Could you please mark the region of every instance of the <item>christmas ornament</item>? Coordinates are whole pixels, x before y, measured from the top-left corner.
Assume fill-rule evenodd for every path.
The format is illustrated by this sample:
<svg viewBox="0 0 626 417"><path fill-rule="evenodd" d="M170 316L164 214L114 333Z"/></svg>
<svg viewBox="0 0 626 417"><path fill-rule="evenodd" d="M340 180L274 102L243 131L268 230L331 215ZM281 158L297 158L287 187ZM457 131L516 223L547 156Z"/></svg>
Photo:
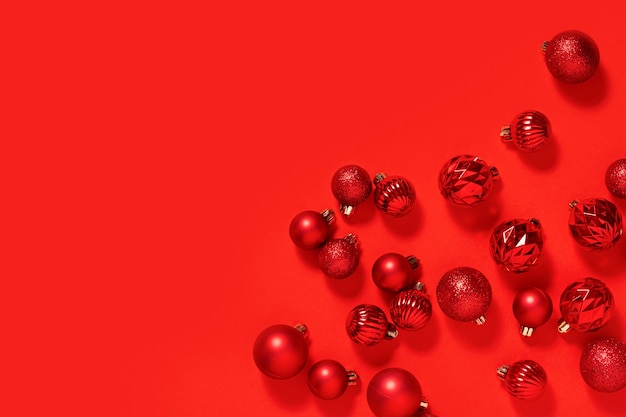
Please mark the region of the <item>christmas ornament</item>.
<svg viewBox="0 0 626 417"><path fill-rule="evenodd" d="M541 224L537 219L532 218L528 220L520 219L515 219L503 222L496 226L491 236L489 244L491 256L497 264L502 266L508 271L518 273L526 271L536 264L540 257L542 252L543 242L543 236Z"/></svg>
<svg viewBox="0 0 626 417"><path fill-rule="evenodd" d="M411 417L418 413L421 407L422 391L420 383L412 373L404 369L392 367L384 369L375 374L368 384L367 393L367 401L370 408L376 417Z"/></svg>
<svg viewBox="0 0 626 417"><path fill-rule="evenodd" d="M613 296L608 287L601 281L595 278L588 277L581 281L576 281L567 286L562 293L560 299L560 311L562 316L558 323L558 330L562 333L566 333L572 329L582 332L587 332L597 330L609 320L612 314Z"/></svg>
<svg viewBox="0 0 626 417"><path fill-rule="evenodd" d="M295 326L291 326L282 324L278 324L269 327L262 331L256 338L253 349L253 357L256 365L260 371L269 377L276 379L284 379L292 377L299 373L304 367L308 359L308 345L306 339L308 336L308 330L304 324L299 324Z"/></svg>
<svg viewBox="0 0 626 417"><path fill-rule="evenodd" d="M574 200L569 205L571 209L568 222L571 235L578 244L587 249L594 250L606 250L613 246L619 239L622 233L622 217L615 204L605 199L597 198L588 198L581 200Z"/></svg>
<svg viewBox="0 0 626 417"><path fill-rule="evenodd" d="M533 400L538 398L544 391L547 380L547 376L545 371L540 364L531 360L522 360L509 365L500 366L497 370L497 375L504 383L505 389L514 397L523 400Z"/></svg>
<svg viewBox="0 0 626 417"><path fill-rule="evenodd" d="M319 361L312 365L308 372L307 379L309 388L316 397L327 400L335 399L341 396L349 385L356 385L359 379L359 377L355 371L351 370L346 370L343 365L337 361L329 359Z"/></svg>
<svg viewBox="0 0 626 417"><path fill-rule="evenodd" d="M387 340L395 338L398 332L394 324L389 322L383 310L378 306L370 304L360 304L352 309L347 316L345 325L346 331L350 339L357 344L365 346L372 346L378 344L383 340Z"/></svg>
<svg viewBox="0 0 626 417"><path fill-rule="evenodd" d="M605 176L605 183L607 188L612 195L619 198L626 199L626 159L620 159L613 162L607 169Z"/></svg>
<svg viewBox="0 0 626 417"><path fill-rule="evenodd" d="M496 168L488 166L486 162L476 156L464 154L453 157L443 165L439 175L439 188L442 195L457 206L473 206L482 201L486 198L492 188L494 181L498 179L498 172Z"/></svg>
<svg viewBox="0 0 626 417"><path fill-rule="evenodd" d="M432 315L432 306L423 284L419 282L409 289L400 292L391 300L390 315L391 319L394 324L401 329L411 331L415 331L424 328L429 321Z"/></svg>
<svg viewBox="0 0 626 417"><path fill-rule="evenodd" d="M392 217L400 217L405 215L411 211L416 200L415 190L410 181L401 176L386 176L386 174L380 172L375 175L374 181L374 201L377 208L383 213Z"/></svg>
<svg viewBox="0 0 626 417"><path fill-rule="evenodd" d="M600 57L599 50L594 40L587 34L577 30L568 30L559 33L553 37L550 41L545 41L542 45L546 65L551 74L559 81L570 84L576 84L581 83L591 78L596 71L599 65Z"/></svg>
<svg viewBox="0 0 626 417"><path fill-rule="evenodd" d="M580 362L580 370L583 380L592 388L598 391L608 393L618 391L626 386L626 343L614 337L604 337L590 341L586 344L581 355Z"/></svg>
<svg viewBox="0 0 626 417"><path fill-rule="evenodd" d="M536 287L532 287L521 290L517 293L513 302L513 312L515 317L520 323L520 331L523 336L530 337L536 328L546 323L551 317L553 310L552 300L548 294L542 290Z"/></svg>
<svg viewBox="0 0 626 417"><path fill-rule="evenodd" d="M491 286L484 274L474 268L468 267L459 267L450 270L444 273L438 284L436 291L437 300L442 311L453 320L465 322L472 321L479 325L483 324L486 320L485 314L491 302L492 296Z"/></svg>
<svg viewBox="0 0 626 417"><path fill-rule="evenodd" d="M355 271L358 266L360 256L357 244L357 239L356 235L350 233L343 238L338 238L332 239L323 245L318 255L318 263L320 268L327 277L338 279L343 279L348 277Z"/></svg>
<svg viewBox="0 0 626 417"><path fill-rule="evenodd" d="M381 290L392 292L396 292L410 287L414 282L413 273L419 266L419 260L413 255L406 256L392 252L384 254L377 258L372 267L372 276L374 284Z"/></svg>
<svg viewBox="0 0 626 417"><path fill-rule="evenodd" d="M538 151L546 145L551 136L551 125L547 117L541 112L532 110L528 110L517 115L510 124L503 127L500 134L502 141L512 143L520 150L526 152L531 152Z"/></svg>
<svg viewBox="0 0 626 417"><path fill-rule="evenodd" d="M334 222L335 218L334 210L327 209L320 212L309 210L304 211L296 215L290 223L289 232L290 237L295 245L302 249L311 250L320 248L327 240L330 234L330 225Z"/></svg>
<svg viewBox="0 0 626 417"><path fill-rule="evenodd" d="M353 214L355 207L364 202L370 195L372 188L372 181L366 170L357 165L347 165L338 169L334 174L331 181L331 189L333 194L340 204L339 207L341 213L346 216Z"/></svg>

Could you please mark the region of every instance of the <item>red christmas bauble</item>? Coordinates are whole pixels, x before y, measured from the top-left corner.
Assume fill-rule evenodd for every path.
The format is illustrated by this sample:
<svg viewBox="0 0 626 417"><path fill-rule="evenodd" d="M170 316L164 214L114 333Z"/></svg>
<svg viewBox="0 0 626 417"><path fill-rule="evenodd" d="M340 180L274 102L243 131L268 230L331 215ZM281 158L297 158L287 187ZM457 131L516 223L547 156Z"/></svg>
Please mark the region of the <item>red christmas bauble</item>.
<svg viewBox="0 0 626 417"><path fill-rule="evenodd" d="M553 310L553 304L549 295L541 289L534 287L521 290L517 293L513 302L513 314L520 324L520 331L523 336L530 337L536 328L546 323L551 317Z"/></svg>
<svg viewBox="0 0 626 417"><path fill-rule="evenodd" d="M515 219L503 222L496 226L490 238L490 253L495 262L503 267L508 271L517 273L524 272L528 270L537 263L541 255L543 246L543 234L540 222L536 219L524 220L526 219Z"/></svg>
<svg viewBox="0 0 626 417"><path fill-rule="evenodd" d="M610 193L614 196L619 198L626 199L626 159L620 159L613 162L607 169L605 175L605 184Z"/></svg>
<svg viewBox="0 0 626 417"><path fill-rule="evenodd" d="M342 238L331 239L323 245L318 255L318 263L320 268L326 276L336 279L344 279L354 273L358 266L360 255L357 245L357 237L353 234L349 234Z"/></svg>
<svg viewBox="0 0 626 417"><path fill-rule="evenodd" d="M357 165L347 165L338 169L334 174L331 181L331 189L333 194L339 203L339 208L341 213L346 216L350 216L354 211L355 207L364 202L370 195L372 188L372 182L371 178L365 169Z"/></svg>
<svg viewBox="0 0 626 417"><path fill-rule="evenodd" d="M308 336L308 331L305 325L301 324L295 326L291 326L282 324L278 324L269 327L262 331L256 338L253 348L253 356L256 366L261 372L269 377L276 379L284 379L292 377L299 373L304 367L308 359L308 345L306 339Z"/></svg>
<svg viewBox="0 0 626 417"><path fill-rule="evenodd" d="M601 281L595 278L588 277L581 281L576 281L567 286L562 293L560 299L560 310L562 317L558 323L558 331L564 334L572 329L582 332L587 332L596 330L603 326L610 318L612 314L613 296L608 287Z"/></svg>
<svg viewBox="0 0 626 417"><path fill-rule="evenodd" d="M599 50L597 45L591 37L585 33L577 30L568 30L559 33L550 40L543 43L542 48L544 55L546 65L551 74L559 81L570 84L576 84L584 82L593 76L599 66L600 58Z"/></svg>
<svg viewBox="0 0 626 417"><path fill-rule="evenodd" d="M517 115L510 124L503 127L500 134L501 138L504 142L511 142L520 150L526 152L532 152L537 151L544 147L548 142L551 136L551 124L547 117L541 112L533 110L528 110Z"/></svg>
<svg viewBox="0 0 626 417"><path fill-rule="evenodd" d="M571 235L578 244L586 249L595 250L605 250L610 248L620 239L622 232L622 217L616 205L609 200L598 198L588 198L581 200L574 200L569 204L571 209L568 222L569 228Z"/></svg>
<svg viewBox="0 0 626 417"><path fill-rule="evenodd" d="M367 401L370 408L376 417L412 417L420 410L422 395L422 391L420 383L414 375L405 369L393 367L384 369L375 374L368 385L367 394Z"/></svg>
<svg viewBox="0 0 626 417"><path fill-rule="evenodd" d="M590 341L585 346L581 355L580 362L580 371L583 379L592 389L602 392L608 393L618 391L626 386L626 343L614 337L605 337Z"/></svg>
<svg viewBox="0 0 626 417"><path fill-rule="evenodd" d="M438 304L445 315L454 320L464 322L473 321L477 324L483 324L486 320L485 315L490 305L492 298L492 293L490 284L487 278L479 271L470 267L459 267L450 270L444 273L438 284L436 291Z"/></svg>
<svg viewBox="0 0 626 417"><path fill-rule="evenodd" d="M444 164L439 174L439 188L442 195L454 204L460 206L473 206L482 201L486 198L493 186L494 182L498 177L498 172L496 168L488 166L486 162L480 158L476 156L464 154L453 157Z"/></svg>
<svg viewBox="0 0 626 417"><path fill-rule="evenodd" d="M295 245L302 249L309 250L319 249L327 240L330 234L330 226L334 221L335 218L333 210L327 209L321 212L317 212L312 210L307 210L300 213L295 216L290 223L289 232L290 237Z"/></svg>
<svg viewBox="0 0 626 417"><path fill-rule="evenodd" d="M380 307L370 304L360 304L353 308L349 313L346 319L345 326L348 336L354 343L364 346L372 346L377 344L384 340L394 339L398 333L395 325L389 322L384 312Z"/></svg>
<svg viewBox="0 0 626 417"><path fill-rule="evenodd" d="M409 180L401 176L388 176L380 171L374 178L374 201L377 208L383 213L392 217L400 217L409 213L413 207L416 200L415 189Z"/></svg>
<svg viewBox="0 0 626 417"><path fill-rule="evenodd" d="M503 380L505 388L514 397L523 400L536 400L543 392L547 382L547 374L540 364L531 360L522 360L510 365L504 365L498 368L497 373L498 377Z"/></svg>
<svg viewBox="0 0 626 417"><path fill-rule="evenodd" d="M335 399L341 396L346 390L349 385L355 385L359 379L358 375L353 370L346 370L342 364L335 360L329 359L319 361L312 365L308 372L307 379L309 389L316 397L327 400Z"/></svg>
<svg viewBox="0 0 626 417"><path fill-rule="evenodd" d="M375 260L372 269L372 276L374 284L381 290L392 292L396 292L410 287L415 281L413 275L413 271L419 267L419 261L414 255L404 256L395 252L391 252L382 255Z"/></svg>
<svg viewBox="0 0 626 417"><path fill-rule="evenodd" d="M396 326L401 329L411 331L423 329L432 317L432 305L423 285L420 281L412 288L400 292L391 300L390 315L391 319Z"/></svg>

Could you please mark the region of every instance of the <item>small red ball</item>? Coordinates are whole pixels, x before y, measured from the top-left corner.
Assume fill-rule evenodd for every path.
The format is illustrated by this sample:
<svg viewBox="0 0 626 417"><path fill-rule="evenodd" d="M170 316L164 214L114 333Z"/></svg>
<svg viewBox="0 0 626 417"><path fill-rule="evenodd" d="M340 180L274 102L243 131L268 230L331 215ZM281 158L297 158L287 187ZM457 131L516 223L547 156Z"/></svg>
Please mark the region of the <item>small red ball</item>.
<svg viewBox="0 0 626 417"><path fill-rule="evenodd" d="M269 377L276 379L284 379L293 377L303 369L308 359L308 345L306 341L306 328L303 324L295 327L282 324L278 324L269 327L262 331L256 338L253 349L253 357L256 365L260 371Z"/></svg>
<svg viewBox="0 0 626 417"><path fill-rule="evenodd" d="M317 361L309 370L308 375L308 384L309 388L314 395L319 398L329 400L335 399L341 396L345 391L348 385L354 385L359 377L352 371L348 371L337 361L329 359Z"/></svg>
<svg viewBox="0 0 626 417"><path fill-rule="evenodd" d="M365 169L357 165L347 165L338 169L334 174L331 181L331 191L340 204L339 208L342 214L349 217L353 212L356 206L364 202L369 196L373 187L371 178Z"/></svg>
<svg viewBox="0 0 626 417"><path fill-rule="evenodd" d="M321 249L318 255L318 263L320 268L326 276L336 279L344 279L354 273L358 266L360 256L357 244L357 240L356 236L352 234L348 234L344 238L340 238L329 240Z"/></svg>
<svg viewBox="0 0 626 417"><path fill-rule="evenodd" d="M588 342L585 346L581 355L580 362L580 370L583 380L593 389L602 392L608 393L620 390L626 386L626 343L618 339L611 337L604 337Z"/></svg>
<svg viewBox="0 0 626 417"><path fill-rule="evenodd" d="M330 234L330 225L334 219L334 212L328 208L327 210L320 212L309 210L304 211L296 215L292 220L290 224L289 231L290 237L295 245L302 249L309 250L319 249L327 240Z"/></svg>
<svg viewBox="0 0 626 417"><path fill-rule="evenodd" d="M372 412L378 417L412 417L419 411L422 398L422 392L420 384L416 377L407 370L400 368L388 368L380 371L372 378L368 386L367 393L367 402Z"/></svg>
<svg viewBox="0 0 626 417"><path fill-rule="evenodd" d="M420 262L413 256L404 256L398 253L391 252L381 255L374 263L372 269L372 276L374 284L381 290L392 292L397 292L410 287L415 281L412 275L414 270L418 268Z"/></svg>
<svg viewBox="0 0 626 417"><path fill-rule="evenodd" d="M612 163L608 168L605 174L605 183L607 188L612 195L618 198L626 199L626 159L619 159Z"/></svg>
<svg viewBox="0 0 626 417"><path fill-rule="evenodd" d="M484 274L474 268L468 267L459 267L448 271L443 275L438 284L436 291L437 300L442 311L451 319L464 322L473 321L480 325L486 320L484 316L491 303L492 297L492 292L490 284Z"/></svg>
<svg viewBox="0 0 626 417"><path fill-rule="evenodd" d="M589 35L577 30L568 30L557 34L549 41L544 43L545 61L548 69L553 76L559 81L570 84L576 84L584 82L593 76L599 65L600 57L599 50L595 42Z"/></svg>
<svg viewBox="0 0 626 417"><path fill-rule="evenodd" d="M553 310L553 305L550 296L542 290L535 287L520 290L516 295L513 302L513 312L515 317L520 323L522 327L521 331L524 336L531 336L534 329L546 323L551 317Z"/></svg>

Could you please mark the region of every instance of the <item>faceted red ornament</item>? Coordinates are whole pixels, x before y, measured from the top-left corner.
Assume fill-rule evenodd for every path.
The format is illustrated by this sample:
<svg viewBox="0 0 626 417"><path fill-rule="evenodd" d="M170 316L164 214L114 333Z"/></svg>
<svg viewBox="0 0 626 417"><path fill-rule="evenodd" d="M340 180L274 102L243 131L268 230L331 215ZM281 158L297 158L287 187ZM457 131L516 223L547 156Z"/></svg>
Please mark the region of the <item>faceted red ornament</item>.
<svg viewBox="0 0 626 417"><path fill-rule="evenodd" d="M590 341L585 346L581 355L580 362L580 371L583 379L592 389L602 392L608 393L620 390L626 386L626 343L614 337L605 337Z"/></svg>
<svg viewBox="0 0 626 417"><path fill-rule="evenodd" d="M413 288L399 292L391 301L390 314L391 319L396 326L401 329L411 331L423 329L432 317L432 305L428 296L422 283L418 281Z"/></svg>
<svg viewBox="0 0 626 417"><path fill-rule="evenodd" d="M517 115L510 124L503 127L500 134L501 138L504 142L511 142L520 150L526 152L531 152L538 151L546 145L551 136L551 125L549 120L543 113L533 110L528 110Z"/></svg>
<svg viewBox="0 0 626 417"><path fill-rule="evenodd" d="M535 265L541 256L543 244L543 236L541 224L537 219L532 218L528 220L522 219L515 219L503 222L496 226L490 238L490 253L495 262L503 267L508 271L518 273L527 271L534 265Z"/></svg>
<svg viewBox="0 0 626 417"><path fill-rule="evenodd" d="M357 384L360 378L354 370L346 370L342 364L337 361L329 359L319 361L312 365L308 372L307 379L309 389L316 397L327 400L335 399L341 396L345 391L348 386Z"/></svg>
<svg viewBox="0 0 626 417"><path fill-rule="evenodd" d="M409 213L413 207L416 200L415 189L409 180L401 176L385 176L387 175L379 171L374 178L374 201L377 208L383 213L392 217L400 217Z"/></svg>
<svg viewBox="0 0 626 417"><path fill-rule="evenodd" d="M589 35L577 30L569 30L558 33L549 41L545 41L542 45L546 65L551 74L559 81L570 84L576 84L584 82L593 76L599 66L600 57L599 50L595 42Z"/></svg>
<svg viewBox="0 0 626 417"><path fill-rule="evenodd" d="M365 346L372 346L377 344L386 339L392 339L396 337L398 333L396 328L393 324L389 322L384 312L380 307L370 304L360 304L352 309L347 316L345 325L346 331L351 340L357 344Z"/></svg>
<svg viewBox="0 0 626 417"><path fill-rule="evenodd" d="M503 365L497 369L497 375L504 383L505 389L514 397L523 400L536 400L543 392L547 382L547 374L540 364L531 360L522 360L510 365Z"/></svg>
<svg viewBox="0 0 626 417"><path fill-rule="evenodd" d="M474 268L468 267L459 267L450 270L444 273L438 284L436 291L438 304L445 315L454 320L464 322L473 321L477 324L482 325L486 320L485 314L490 305L492 298L492 293L490 284L484 274Z"/></svg>
<svg viewBox="0 0 626 417"><path fill-rule="evenodd" d="M291 326L282 324L278 324L269 327L262 331L256 338L253 349L253 357L256 365L260 371L269 377L276 379L284 379L292 377L299 373L304 367L308 359L308 345L306 339L308 336L308 331L305 325L299 324L295 326Z"/></svg>
<svg viewBox="0 0 626 417"><path fill-rule="evenodd" d="M404 369L395 367L381 370L369 381L367 392L367 401L370 408L376 417L411 417L420 411L422 395L421 385L415 376L410 372Z"/></svg>
<svg viewBox="0 0 626 417"><path fill-rule="evenodd" d="M334 174L331 181L331 189L333 194L340 204L339 207L341 213L346 216L350 216L353 212L356 206L364 202L370 195L372 188L372 182L370 177L366 170L357 165L347 165L338 169Z"/></svg>
<svg viewBox="0 0 626 417"><path fill-rule="evenodd" d="M553 306L551 298L547 293L540 289L535 287L520 290L516 295L513 302L513 311L515 318L519 321L521 334L526 337L530 337L536 328L546 323L551 317L553 310Z"/></svg>
<svg viewBox="0 0 626 417"><path fill-rule="evenodd" d="M587 249L594 250L606 250L613 246L619 239L622 233L622 217L615 204L605 199L597 198L588 198L581 200L574 200L569 204L571 209L568 222L571 235L578 244Z"/></svg>
<svg viewBox="0 0 626 417"><path fill-rule="evenodd" d="M595 278L588 277L581 281L576 281L567 286L560 296L560 310L562 317L558 323L558 331L564 334L572 329L582 332L587 332L596 330L603 326L610 318L612 313L613 295L607 286L601 281Z"/></svg>
<svg viewBox="0 0 626 417"><path fill-rule="evenodd" d="M330 234L330 226L334 221L335 218L334 211L330 209L326 209L321 212L317 212L312 210L306 210L296 215L292 220L290 224L289 231L290 237L295 245L302 249L311 250L320 248L327 240Z"/></svg>
<svg viewBox="0 0 626 417"><path fill-rule="evenodd" d="M374 263L372 269L372 276L374 284L381 290L392 292L396 292L410 287L415 281L413 275L413 271L419 267L419 261L414 255L405 256L392 252L381 255Z"/></svg>
<svg viewBox="0 0 626 417"><path fill-rule="evenodd" d="M605 183L607 188L612 195L619 198L626 199L626 159L619 159L612 163L607 169L605 176Z"/></svg>
<svg viewBox="0 0 626 417"><path fill-rule="evenodd" d="M320 268L327 277L338 279L343 279L348 277L355 271L358 266L360 255L357 245L357 237L353 234L349 234L342 238L331 239L323 245L318 255L318 263Z"/></svg>
<svg viewBox="0 0 626 417"><path fill-rule="evenodd" d="M442 195L453 203L460 206L473 206L482 201L486 198L492 188L494 182L498 177L498 170L494 167L489 167L486 162L476 156L464 154L456 156L452 158L443 165L439 175L439 188Z"/></svg>

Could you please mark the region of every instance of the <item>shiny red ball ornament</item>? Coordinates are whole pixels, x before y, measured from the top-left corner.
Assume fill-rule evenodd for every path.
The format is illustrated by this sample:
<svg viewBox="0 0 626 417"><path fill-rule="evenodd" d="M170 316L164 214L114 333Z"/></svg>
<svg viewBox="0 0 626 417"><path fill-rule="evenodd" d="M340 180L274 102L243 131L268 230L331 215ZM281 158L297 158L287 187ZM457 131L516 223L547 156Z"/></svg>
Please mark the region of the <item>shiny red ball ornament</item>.
<svg viewBox="0 0 626 417"><path fill-rule="evenodd" d="M400 329L411 331L415 331L424 328L432 317L432 305L423 284L418 281L413 288L401 291L391 300L390 317L393 323Z"/></svg>
<svg viewBox="0 0 626 417"><path fill-rule="evenodd" d="M567 30L557 34L550 40L543 43L541 48L544 53L545 62L550 73L558 80L564 83L571 84L576 84L584 82L593 76L599 66L600 56L598 47L594 40L587 34L581 31L575 30Z"/></svg>
<svg viewBox="0 0 626 417"><path fill-rule="evenodd" d="M335 221L335 215L333 210L328 209L319 212L308 210L298 213L292 220L289 227L289 234L291 239L296 246L302 249L309 250L319 249L329 238L331 230L330 225Z"/></svg>
<svg viewBox="0 0 626 417"><path fill-rule="evenodd" d="M526 152L532 152L537 151L544 147L548 142L551 136L551 124L548 118L541 112L534 110L527 110L517 115L510 124L502 127L500 135L503 142L512 143L520 150Z"/></svg>
<svg viewBox="0 0 626 417"><path fill-rule="evenodd" d="M282 324L278 324L269 327L262 331L256 338L253 348L253 355L254 361L258 369L264 374L273 379L285 379L293 377L301 371L305 366L308 359L308 345L307 343L308 331L305 325L299 324L295 326L291 326Z"/></svg>
<svg viewBox="0 0 626 417"><path fill-rule="evenodd" d="M370 408L376 417L412 417L420 411L422 396L422 391L420 383L412 373L402 368L393 367L384 369L380 371L370 380L367 390L367 401Z"/></svg>
<svg viewBox="0 0 626 417"><path fill-rule="evenodd" d="M513 314L520 324L520 333L526 337L530 337L536 328L546 323L551 317L553 310L553 304L549 295L542 290L536 287L532 287L521 290L517 293L513 302Z"/></svg>
<svg viewBox="0 0 626 417"><path fill-rule="evenodd" d="M486 162L480 158L476 156L464 154L453 157L444 164L439 174L439 189L444 198L459 206L473 206L485 200L493 186L494 182L499 178L498 170L494 167L488 166Z"/></svg>
<svg viewBox="0 0 626 417"><path fill-rule="evenodd" d="M544 390L547 382L547 374L540 364L531 360L522 360L509 365L500 366L497 370L497 375L504 383L504 385L511 396L522 400L534 400L540 397Z"/></svg>
<svg viewBox="0 0 626 417"><path fill-rule="evenodd" d="M613 337L603 337L588 342L583 349L580 360L580 370L583 380L594 390L607 393L615 392L622 389L626 386L626 342Z"/></svg>
<svg viewBox="0 0 626 417"><path fill-rule="evenodd" d="M354 343L364 346L372 346L377 344L384 340L389 340L394 338L399 334L395 325L389 322L385 313L380 307L370 304L360 304L353 308L349 313L346 319L345 326L346 331L349 337Z"/></svg>
<svg viewBox="0 0 626 417"><path fill-rule="evenodd" d="M335 360L329 359L325 359L319 361L312 365L308 372L307 377L308 386L310 390L316 397L326 400L331 400L340 397L346 390L348 386L357 384L360 378L354 370L346 370L342 364Z"/></svg>
<svg viewBox="0 0 626 417"><path fill-rule="evenodd" d="M542 253L543 243L543 234L541 225L538 219L532 218L528 220L524 219L514 219L503 222L496 226L490 238L489 246L491 255L495 262L508 271L518 273L527 271L538 262Z"/></svg>
<svg viewBox="0 0 626 417"><path fill-rule="evenodd" d="M571 235L578 244L584 248L597 251L609 249L618 241L622 234L623 230L622 217L616 205L608 200L600 198L589 198L581 200L574 200L569 205L571 209L568 222L569 228Z"/></svg>
<svg viewBox="0 0 626 417"><path fill-rule="evenodd" d="M333 194L339 203L339 209L342 214L346 216L352 215L356 206L364 202L369 196L372 190L372 182L371 178L365 169L357 165L347 165L338 169L334 174L331 181L331 189Z"/></svg>
<svg viewBox="0 0 626 417"><path fill-rule="evenodd" d="M331 278L338 279L344 279L354 273L358 266L360 255L357 244L358 242L356 235L350 233L343 238L338 238L332 239L323 245L318 255L318 265L325 275Z"/></svg>
<svg viewBox="0 0 626 417"><path fill-rule="evenodd" d="M485 314L489 307L492 299L492 292L490 284L488 280L484 274L476 269L469 267L457 267L444 273L437 286L436 293L438 304L445 315L454 320L464 322L472 321L479 325L483 324L486 320Z"/></svg>
<svg viewBox="0 0 626 417"><path fill-rule="evenodd" d="M419 260L413 255L406 256L393 252L383 254L377 258L372 267L372 277L374 283L379 289L390 292L397 292L410 287L415 283L413 272L419 268Z"/></svg>
<svg viewBox="0 0 626 417"><path fill-rule="evenodd" d="M401 176L388 176L384 173L380 172L375 175L374 181L374 202L377 208L383 213L392 217L400 217L409 213L415 204L416 198L415 190L411 182L407 179Z"/></svg>
<svg viewBox="0 0 626 417"><path fill-rule="evenodd" d="M610 164L605 173L605 184L610 193L617 198L626 199L626 159L619 159Z"/></svg>
<svg viewBox="0 0 626 417"><path fill-rule="evenodd" d="M589 277L581 281L576 281L567 286L562 293L560 299L560 311L562 316L559 320L557 325L560 333L567 333L572 329L582 332L588 332L596 330L603 326L610 318L612 314L613 296L608 287L601 281L595 278Z"/></svg>

